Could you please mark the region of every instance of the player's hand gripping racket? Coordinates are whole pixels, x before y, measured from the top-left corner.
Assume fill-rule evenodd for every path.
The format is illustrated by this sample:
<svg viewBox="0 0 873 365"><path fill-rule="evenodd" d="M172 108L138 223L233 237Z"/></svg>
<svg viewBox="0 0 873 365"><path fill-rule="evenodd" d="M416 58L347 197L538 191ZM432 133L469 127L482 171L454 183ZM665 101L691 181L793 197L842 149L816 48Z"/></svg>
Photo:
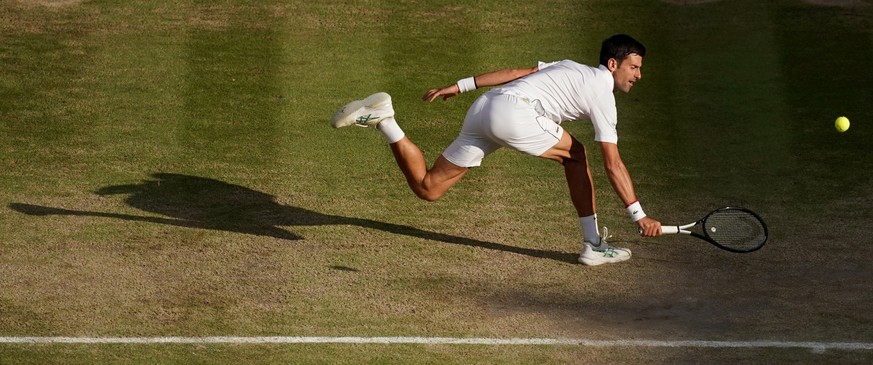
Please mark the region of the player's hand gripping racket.
<svg viewBox="0 0 873 365"><path fill-rule="evenodd" d="M751 252L760 249L768 239L768 230L764 221L755 213L748 209L737 207L724 207L711 212L701 219L695 222L678 226L672 226L662 225L662 234L687 234L707 241L719 248L729 251L739 253ZM701 228L697 231L691 230L697 227Z"/></svg>

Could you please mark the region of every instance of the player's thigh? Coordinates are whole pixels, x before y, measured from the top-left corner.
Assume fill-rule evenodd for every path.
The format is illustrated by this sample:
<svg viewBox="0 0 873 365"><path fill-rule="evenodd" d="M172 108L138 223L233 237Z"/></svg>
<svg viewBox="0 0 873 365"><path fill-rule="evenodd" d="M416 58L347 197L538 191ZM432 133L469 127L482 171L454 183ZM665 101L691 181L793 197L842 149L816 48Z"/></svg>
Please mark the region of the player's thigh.
<svg viewBox="0 0 873 365"><path fill-rule="evenodd" d="M491 106L491 99L490 95L486 94L478 98L469 109L464 121L461 131L458 136L443 152L440 157L443 158L453 165L460 167L473 167L480 166L482 161L485 157L501 147L501 145L492 139L486 132L486 127L489 122L489 110Z"/></svg>
<svg viewBox="0 0 873 365"><path fill-rule="evenodd" d="M566 159L572 157L574 153L574 149L578 149L582 147L570 134L565 131L564 130L559 140L559 141L543 153L539 155L539 157L562 162ZM584 153L584 151L579 151L577 152Z"/></svg>
<svg viewBox="0 0 873 365"><path fill-rule="evenodd" d="M437 159L426 175L422 185L427 190L434 192L443 193L463 177L469 169L469 167L459 166L451 162L441 155Z"/></svg>
<svg viewBox="0 0 873 365"><path fill-rule="evenodd" d="M488 122L485 128L485 134L502 145L533 156L540 156L548 151L561 142L564 131L560 125L540 114L535 106L536 101L530 101L509 95L499 95L493 102L494 107L490 111Z"/></svg>
<svg viewBox="0 0 873 365"><path fill-rule="evenodd" d="M501 147L501 145L479 135L462 132L443 152L439 157L454 166L466 168L480 166L485 157Z"/></svg>

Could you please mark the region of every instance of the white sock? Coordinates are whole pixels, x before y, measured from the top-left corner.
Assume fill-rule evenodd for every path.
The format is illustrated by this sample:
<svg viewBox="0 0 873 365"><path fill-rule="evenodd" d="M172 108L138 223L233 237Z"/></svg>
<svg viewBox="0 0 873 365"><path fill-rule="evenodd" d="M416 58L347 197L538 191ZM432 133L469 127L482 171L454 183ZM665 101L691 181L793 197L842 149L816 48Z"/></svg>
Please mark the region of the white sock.
<svg viewBox="0 0 873 365"><path fill-rule="evenodd" d="M376 128L382 132L386 140L390 144L396 143L406 135L399 126L394 118L391 118L387 118L379 123Z"/></svg>
<svg viewBox="0 0 873 365"><path fill-rule="evenodd" d="M584 240L593 244L599 245L600 241L600 237L596 213L593 215L584 217L580 217L580 224L583 232Z"/></svg>

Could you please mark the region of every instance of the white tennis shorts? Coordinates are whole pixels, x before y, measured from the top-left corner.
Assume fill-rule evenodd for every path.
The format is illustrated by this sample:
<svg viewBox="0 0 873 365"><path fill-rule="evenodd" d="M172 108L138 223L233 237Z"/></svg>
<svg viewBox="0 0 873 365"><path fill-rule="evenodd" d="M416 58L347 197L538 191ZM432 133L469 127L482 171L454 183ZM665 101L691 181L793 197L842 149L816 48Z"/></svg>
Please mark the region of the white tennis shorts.
<svg viewBox="0 0 873 365"><path fill-rule="evenodd" d="M467 113L460 134L442 154L449 162L462 167L479 167L483 158L501 147L508 147L535 156L540 156L559 142L564 132L560 125L542 115L542 109L537 100L531 101L514 95L485 93L472 104Z"/></svg>

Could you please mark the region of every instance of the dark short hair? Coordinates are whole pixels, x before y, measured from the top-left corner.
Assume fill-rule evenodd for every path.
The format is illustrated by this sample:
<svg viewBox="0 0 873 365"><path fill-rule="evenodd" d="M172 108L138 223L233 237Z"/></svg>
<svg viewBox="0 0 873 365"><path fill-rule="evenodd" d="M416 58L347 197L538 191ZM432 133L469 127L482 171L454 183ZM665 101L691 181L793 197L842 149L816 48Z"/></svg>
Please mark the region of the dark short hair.
<svg viewBox="0 0 873 365"><path fill-rule="evenodd" d="M623 61L629 54L636 54L642 57L645 56L646 50L644 45L633 38L625 34L616 34L603 41L600 53L600 64L607 65L609 59L614 58L619 61Z"/></svg>

